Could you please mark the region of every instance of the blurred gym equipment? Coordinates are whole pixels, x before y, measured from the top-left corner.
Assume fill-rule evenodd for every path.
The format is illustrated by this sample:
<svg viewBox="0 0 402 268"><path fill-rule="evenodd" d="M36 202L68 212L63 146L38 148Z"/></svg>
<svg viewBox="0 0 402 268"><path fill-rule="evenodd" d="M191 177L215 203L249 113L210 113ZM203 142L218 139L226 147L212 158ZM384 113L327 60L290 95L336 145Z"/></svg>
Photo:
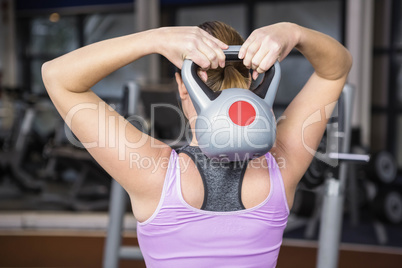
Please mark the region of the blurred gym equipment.
<svg viewBox="0 0 402 268"><path fill-rule="evenodd" d="M2 176L10 175L11 179L18 187L24 191L32 192L36 193L41 191L43 187L43 183L35 178L34 174L26 169L28 165L27 157L30 152L29 147L32 145L40 145L41 141L36 134L33 128L34 121L37 114L41 109L47 109L39 101L39 96L28 94L19 89L10 89L3 92L3 95L8 95L7 106L3 116L3 121L9 120L8 126L7 130L2 129L3 135L2 147L0 151L0 167L3 169Z"/></svg>

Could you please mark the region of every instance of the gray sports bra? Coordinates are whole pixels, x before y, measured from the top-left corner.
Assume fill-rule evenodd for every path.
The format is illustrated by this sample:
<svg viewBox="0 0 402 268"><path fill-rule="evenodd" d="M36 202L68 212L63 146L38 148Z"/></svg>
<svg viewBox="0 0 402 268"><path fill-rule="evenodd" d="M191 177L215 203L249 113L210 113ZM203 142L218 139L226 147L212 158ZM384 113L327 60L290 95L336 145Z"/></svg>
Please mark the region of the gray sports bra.
<svg viewBox="0 0 402 268"><path fill-rule="evenodd" d="M199 147L187 145L177 150L178 153L184 153L192 159L200 173L204 187L204 200L201 209L209 211L236 211L245 209L241 199L241 191L243 179L247 167L248 161L240 162L219 161L218 159L209 158L203 154Z"/></svg>

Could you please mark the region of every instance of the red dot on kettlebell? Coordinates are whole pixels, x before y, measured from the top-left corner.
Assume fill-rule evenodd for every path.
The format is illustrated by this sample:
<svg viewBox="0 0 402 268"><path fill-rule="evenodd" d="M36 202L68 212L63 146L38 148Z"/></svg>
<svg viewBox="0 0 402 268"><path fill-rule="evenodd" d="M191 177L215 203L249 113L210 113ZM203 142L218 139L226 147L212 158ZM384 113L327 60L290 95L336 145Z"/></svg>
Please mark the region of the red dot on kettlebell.
<svg viewBox="0 0 402 268"><path fill-rule="evenodd" d="M237 101L230 106L229 111L229 116L232 121L236 124L240 126L245 126L249 125L254 121L256 116L256 112L253 106L249 103L245 101Z"/></svg>

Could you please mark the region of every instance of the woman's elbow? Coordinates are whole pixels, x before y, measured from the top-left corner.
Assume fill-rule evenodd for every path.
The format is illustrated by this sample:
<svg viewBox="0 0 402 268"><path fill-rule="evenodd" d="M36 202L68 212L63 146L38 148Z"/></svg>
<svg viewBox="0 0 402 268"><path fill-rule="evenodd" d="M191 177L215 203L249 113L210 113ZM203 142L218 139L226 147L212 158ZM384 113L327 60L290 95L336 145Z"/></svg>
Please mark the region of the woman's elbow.
<svg viewBox="0 0 402 268"><path fill-rule="evenodd" d="M62 77L59 69L54 66L53 61L50 61L43 63L41 68L42 80L45 87L48 92L50 91L54 91L57 89L65 88L63 85L63 77Z"/></svg>
<svg viewBox="0 0 402 268"><path fill-rule="evenodd" d="M337 64L338 66L338 70L334 75L332 78L334 80L342 79L346 79L351 69L353 62L353 58L350 52L345 47L345 50L343 56L339 57L340 61L339 60Z"/></svg>
<svg viewBox="0 0 402 268"><path fill-rule="evenodd" d="M350 73L349 72L353 64L353 59L352 54L349 52L350 51L346 49L346 56L345 65L346 73Z"/></svg>
<svg viewBox="0 0 402 268"><path fill-rule="evenodd" d="M42 78L44 85L46 89L49 89L53 79L54 79L55 74L53 72L52 74L51 62L46 62L42 64L41 71Z"/></svg>

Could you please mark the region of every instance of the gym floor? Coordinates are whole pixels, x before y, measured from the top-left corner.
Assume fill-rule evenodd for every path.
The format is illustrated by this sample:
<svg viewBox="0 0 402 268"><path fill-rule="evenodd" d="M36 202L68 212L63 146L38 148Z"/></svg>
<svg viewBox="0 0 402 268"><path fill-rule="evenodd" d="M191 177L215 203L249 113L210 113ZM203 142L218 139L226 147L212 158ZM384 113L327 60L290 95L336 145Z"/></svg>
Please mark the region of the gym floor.
<svg viewBox="0 0 402 268"><path fill-rule="evenodd" d="M65 232L61 233L37 232L27 232L26 230L25 234L3 233L1 235L0 251L2 252L0 262L0 267L101 267L104 238L104 233L89 233ZM340 250L339 267L346 268L350 268L363 267L367 268L390 267L399 267L402 260L402 255L400 251L370 247L363 248L352 245L342 245ZM315 259L317 251L316 243L297 240L285 239L278 260L278 268L309 268L315 266ZM144 261L132 261L122 260L119 267L145 267ZM129 234L125 234L123 244L135 245L136 241L135 237Z"/></svg>

